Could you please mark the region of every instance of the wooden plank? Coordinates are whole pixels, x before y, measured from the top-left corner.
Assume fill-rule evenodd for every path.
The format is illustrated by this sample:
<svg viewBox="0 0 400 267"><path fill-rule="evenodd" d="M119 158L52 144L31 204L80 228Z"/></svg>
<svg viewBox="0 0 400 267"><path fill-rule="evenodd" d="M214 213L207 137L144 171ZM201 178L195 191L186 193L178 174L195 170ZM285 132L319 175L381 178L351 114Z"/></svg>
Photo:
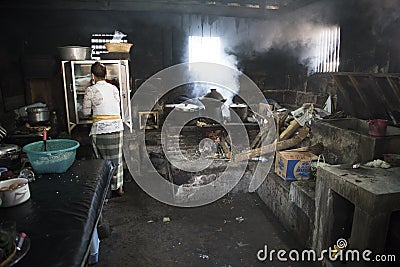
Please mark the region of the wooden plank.
<svg viewBox="0 0 400 267"><path fill-rule="evenodd" d="M188 10L192 14L197 14L221 16L232 17L265 18L270 18L277 17L281 14L301 7L297 1L287 6L282 6L277 10L271 10L264 8L252 8L245 5L232 5L228 3L209 4L208 2L198 1L156 1L134 0L124 1L118 0L107 0L69 1L61 0L34 2L36 1L17 1L1 1L0 8L4 9L8 8L27 9L79 10L110 11L136 11L165 12L183 14L188 14ZM318 0L303 0L300 5L316 3Z"/></svg>
<svg viewBox="0 0 400 267"><path fill-rule="evenodd" d="M374 77L370 76L370 79L374 81L376 83L374 83L382 102L385 108L387 113L390 117L395 125L397 125L397 122L389 107L389 103L386 98L382 89L378 82Z"/></svg>
<svg viewBox="0 0 400 267"><path fill-rule="evenodd" d="M338 86L338 87L343 95L345 99L345 100L350 108L352 114L356 114L356 110L355 112L353 105L351 105L352 101L349 95L346 90L346 88L344 88L338 77L336 73L334 74L332 74L332 76Z"/></svg>
<svg viewBox="0 0 400 267"><path fill-rule="evenodd" d="M367 109L369 105L366 97L364 93L359 87L359 85L355 78L351 75L346 76L348 77L351 82L353 86L356 90L362 101L366 109Z"/></svg>
<svg viewBox="0 0 400 267"><path fill-rule="evenodd" d="M386 79L393 92L397 97L400 101L400 92L399 88L396 83L392 80L393 78L394 77L389 77L389 76L387 77L386 78Z"/></svg>

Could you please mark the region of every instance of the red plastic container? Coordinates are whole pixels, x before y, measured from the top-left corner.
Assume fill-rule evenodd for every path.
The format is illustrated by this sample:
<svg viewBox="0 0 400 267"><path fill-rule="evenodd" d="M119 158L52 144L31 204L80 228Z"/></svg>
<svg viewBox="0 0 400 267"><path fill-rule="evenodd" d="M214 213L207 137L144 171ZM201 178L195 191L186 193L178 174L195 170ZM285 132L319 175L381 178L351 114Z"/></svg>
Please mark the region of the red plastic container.
<svg viewBox="0 0 400 267"><path fill-rule="evenodd" d="M367 120L367 122L369 125L369 135L378 137L382 137L386 135L387 125L388 121L387 120L379 119L376 119L372 120Z"/></svg>

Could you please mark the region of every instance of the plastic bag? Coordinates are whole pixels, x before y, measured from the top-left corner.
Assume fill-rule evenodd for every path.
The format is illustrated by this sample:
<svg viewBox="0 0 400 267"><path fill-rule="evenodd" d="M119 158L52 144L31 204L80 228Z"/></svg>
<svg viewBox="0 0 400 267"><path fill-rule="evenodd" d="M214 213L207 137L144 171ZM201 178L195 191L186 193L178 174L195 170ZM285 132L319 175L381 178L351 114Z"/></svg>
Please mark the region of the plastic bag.
<svg viewBox="0 0 400 267"><path fill-rule="evenodd" d="M127 35L119 31L115 30L113 37L113 39L109 42L114 43L121 43L123 38L127 36Z"/></svg>
<svg viewBox="0 0 400 267"><path fill-rule="evenodd" d="M323 154L319 154L318 157L317 161L313 162L311 162L310 171L310 178L315 181L317 176L317 169L319 166L323 166L328 164L325 161L324 155Z"/></svg>

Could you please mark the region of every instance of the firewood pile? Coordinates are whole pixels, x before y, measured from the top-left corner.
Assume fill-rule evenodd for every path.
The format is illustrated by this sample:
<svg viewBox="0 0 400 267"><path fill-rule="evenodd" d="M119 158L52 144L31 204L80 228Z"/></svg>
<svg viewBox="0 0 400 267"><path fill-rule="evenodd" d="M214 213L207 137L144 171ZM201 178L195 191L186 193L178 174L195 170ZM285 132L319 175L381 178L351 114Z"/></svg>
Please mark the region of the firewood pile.
<svg viewBox="0 0 400 267"><path fill-rule="evenodd" d="M211 130L207 132L204 140L200 144L196 155L206 158L232 160L236 162L243 161L284 150L303 152L307 152L318 153L322 150L322 146L318 144L312 146L298 147L308 138L310 131L309 124L311 120L318 117L313 104L306 103L300 108L292 112L284 108L266 112L265 111L253 112L253 116L258 122L260 129L255 138L251 141L249 149L239 150L233 149L230 135L224 130ZM198 124L197 127L205 127Z"/></svg>
<svg viewBox="0 0 400 267"><path fill-rule="evenodd" d="M311 119L315 117L313 104L304 104L302 108L292 112L286 109L280 109L272 112L276 127L275 132L274 131L274 127L271 127L271 123L264 123L257 135L251 143L250 150L235 154L234 161L242 161L283 150L287 150L294 147L291 151L303 152L308 151L315 153L318 153L322 148L320 144L299 148L294 148L309 136L310 128L306 125ZM268 117L259 113L255 113L260 121L268 121Z"/></svg>

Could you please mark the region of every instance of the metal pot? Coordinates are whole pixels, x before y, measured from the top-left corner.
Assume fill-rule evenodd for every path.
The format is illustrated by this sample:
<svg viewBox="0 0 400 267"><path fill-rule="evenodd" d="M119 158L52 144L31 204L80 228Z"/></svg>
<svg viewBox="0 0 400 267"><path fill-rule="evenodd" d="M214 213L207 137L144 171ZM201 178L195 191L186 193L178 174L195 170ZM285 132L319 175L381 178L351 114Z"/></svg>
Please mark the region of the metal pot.
<svg viewBox="0 0 400 267"><path fill-rule="evenodd" d="M248 112L248 108L246 104L231 104L230 107L239 117L244 123L247 119Z"/></svg>
<svg viewBox="0 0 400 267"><path fill-rule="evenodd" d="M210 118L214 119L213 120L221 122L223 120L222 107L223 106L225 101L227 100L223 98L223 97L217 90L217 89L212 88L209 93L199 98L199 99L204 106L205 106L205 110L202 112L202 116Z"/></svg>
<svg viewBox="0 0 400 267"><path fill-rule="evenodd" d="M21 164L21 149L19 146L12 144L0 144L0 167L6 167L11 170L17 170L20 168Z"/></svg>
<svg viewBox="0 0 400 267"><path fill-rule="evenodd" d="M89 47L75 46L64 46L62 47L58 47L59 52L62 60L84 60L91 59L91 48Z"/></svg>
<svg viewBox="0 0 400 267"><path fill-rule="evenodd" d="M28 117L28 122L33 125L37 125L44 124L48 122L49 122L50 117L50 113L48 107L31 107L27 109Z"/></svg>
<svg viewBox="0 0 400 267"><path fill-rule="evenodd" d="M23 203L27 201L30 197L30 192L28 182L28 180L24 178L16 178L7 180L0 182L0 207L12 207ZM11 186L12 185L18 185L18 186L12 189L6 189L6 188Z"/></svg>
<svg viewBox="0 0 400 267"><path fill-rule="evenodd" d="M213 88L209 90L211 91L205 95L199 99L202 100L202 98L206 98L205 100L209 99L216 100L223 103L224 101L225 103L226 99L224 99L222 95L216 90L218 89Z"/></svg>

